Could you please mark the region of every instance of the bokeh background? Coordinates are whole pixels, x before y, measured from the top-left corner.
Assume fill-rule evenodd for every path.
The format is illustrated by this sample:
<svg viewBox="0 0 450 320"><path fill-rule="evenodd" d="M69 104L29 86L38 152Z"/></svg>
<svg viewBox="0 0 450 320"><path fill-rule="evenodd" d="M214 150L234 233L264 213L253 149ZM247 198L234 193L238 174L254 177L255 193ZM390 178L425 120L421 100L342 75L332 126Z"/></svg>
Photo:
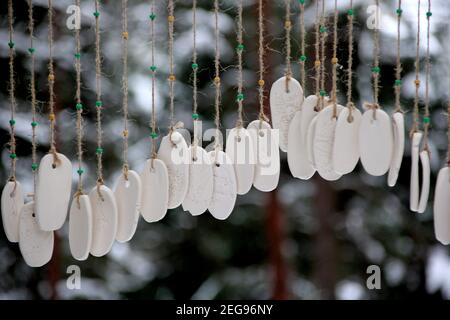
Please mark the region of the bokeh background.
<svg viewBox="0 0 450 320"><path fill-rule="evenodd" d="M291 178L285 156L282 152L282 171L278 189L270 194L253 190L245 196L239 196L233 213L227 221L216 221L207 213L195 218L179 209L170 210L163 221L150 225L141 219L135 237L127 244L115 244L110 254L102 258L91 257L85 262L77 262L70 256L66 226L57 233L54 256L47 266L35 269L26 266L16 244L9 243L0 231L0 299L136 299L270 299L351 299L450 298L450 251L434 239L432 204L433 190L430 195L430 204L424 214L411 213L408 208L410 159L408 142L398 184L393 188L388 188L385 177L371 177L358 166L356 171L331 184L315 175L309 182ZM150 153L149 122L151 103L149 1L129 1L130 166L139 172ZM107 185L111 185L121 170L121 16L120 1L104 0L101 9L103 69L105 161L104 166ZM448 26L450 11L446 0L433 0L431 46L432 63L431 90L432 123L431 136L433 188L437 172L445 163L446 145L449 35ZM59 150L70 157L75 165L75 112L74 33L66 27L67 9L74 1L55 0L55 25L56 100ZM30 148L31 129L27 19L27 3L23 0L14 0L16 49L18 169L16 174L28 193L32 191ZM94 1L82 0L82 99L86 108L85 184L88 188L95 184L94 69ZM177 0L175 29L176 119L184 122L186 128L192 129L192 88L191 84L192 20L191 1ZM199 1L198 18L199 81L199 111L205 129L213 127L213 95L214 19L211 0ZM235 0L222 0L220 20L223 89L222 128L233 128L236 118L236 45ZM38 149L40 157L48 151L47 82L48 43L47 38L47 0L35 0L36 73L39 104ZM372 36L366 25L367 9L374 1L355 1L355 70L354 99L358 106L371 99ZM396 1L381 0L381 103L388 111L393 109L393 94L396 30ZM258 108L256 99L257 65L257 9L255 0L244 0L245 51L244 56L245 100L245 121L256 119ZM284 73L284 0L265 1L267 56L266 82L268 86ZM0 118L1 144L0 180L2 187L8 176L8 58L7 1L0 1ZM168 124L167 2L156 0L156 64L158 68L157 97L158 126L163 133ZM403 87L402 98L409 130L414 91L413 87L417 1L403 1L402 38ZM345 101L347 43L346 13L350 0L339 2L339 77L340 101ZM314 23L315 7L313 1L306 0L307 48L307 82L304 86L307 95L313 92ZM294 76L299 76L299 4L292 0ZM82 269L82 290L70 290L66 288L67 267L74 264ZM381 266L381 290L366 289L367 267L373 264ZM421 57L425 54L426 1L422 0L422 35ZM334 1L325 1L331 20Z"/></svg>

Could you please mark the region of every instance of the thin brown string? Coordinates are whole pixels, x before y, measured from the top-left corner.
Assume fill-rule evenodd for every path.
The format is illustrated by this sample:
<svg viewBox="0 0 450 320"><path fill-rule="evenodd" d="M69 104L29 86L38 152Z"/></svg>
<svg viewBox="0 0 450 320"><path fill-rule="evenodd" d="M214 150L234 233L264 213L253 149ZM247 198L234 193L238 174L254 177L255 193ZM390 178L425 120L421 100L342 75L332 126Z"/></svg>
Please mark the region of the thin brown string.
<svg viewBox="0 0 450 320"><path fill-rule="evenodd" d="M102 96L101 87L101 63L100 30L100 26L99 17L100 19L99 9L100 5L98 0L95 0L95 10L97 14L95 16L95 58L96 80L96 98L97 102L96 111L97 151L96 153L97 157L97 172L98 190L100 197L100 186L103 182L102 148L102 137L103 133L102 128L102 104L101 100Z"/></svg>
<svg viewBox="0 0 450 320"><path fill-rule="evenodd" d="M379 0L376 0L376 25L374 29L374 50L373 54L374 56L374 68L379 68L380 63L379 60L380 49L379 36L379 9L380 11L379 4ZM379 72L374 72L373 76L374 100L375 105L379 105L379 81L380 79ZM374 111L374 115L375 117L375 113Z"/></svg>
<svg viewBox="0 0 450 320"><path fill-rule="evenodd" d="M325 0L322 1L321 24L320 22L321 28L325 28L323 29L325 30L321 32L319 29L320 35L320 44L321 48L320 61L320 87L322 92L325 92L325 70L326 50L325 52L326 46L326 42L328 34L326 17L325 16ZM320 95L320 109L324 108L325 97L322 95Z"/></svg>
<svg viewBox="0 0 450 320"><path fill-rule="evenodd" d="M411 135L419 130L419 95L420 81L419 77L420 67L420 15L421 11L420 9L421 5L420 0L418 0L417 23L416 46L415 70L415 79L414 83L415 85L415 92L413 112L413 125L411 131Z"/></svg>
<svg viewBox="0 0 450 320"><path fill-rule="evenodd" d="M175 21L174 14L174 0L168 0L168 23L169 39L168 44L169 66L169 94L170 102L169 107L170 113L169 118L170 116L170 128L169 126L170 131L173 131L175 125L174 118L174 101L175 97L174 92L175 79L174 70L174 19Z"/></svg>
<svg viewBox="0 0 450 320"><path fill-rule="evenodd" d="M316 0L316 11L315 32L315 64L314 62L315 68L315 88L316 96L319 97L320 93L320 82L321 70L320 49L320 0Z"/></svg>
<svg viewBox="0 0 450 320"><path fill-rule="evenodd" d="M243 50L239 49L235 51L237 51L238 63L238 87L237 92L238 96L237 100L238 108L238 116L236 124L236 128L242 128L243 124L243 98L241 98L243 93ZM242 0L238 0L237 19L237 41L238 45L243 45L243 5Z"/></svg>
<svg viewBox="0 0 450 320"><path fill-rule="evenodd" d="M128 30L128 0L122 0L122 67L123 71L122 76L122 108L124 125L123 134L123 170L124 176L127 181L128 177L128 172L129 168L128 159L128 149L129 145L128 140L129 133L128 126L128 117L129 113L128 106L128 37L129 39Z"/></svg>
<svg viewBox="0 0 450 320"><path fill-rule="evenodd" d="M15 81L14 60L15 56L14 43L14 36L13 21L14 19L13 4L12 0L8 0L8 19L9 41L9 83L8 87L10 104L10 140L9 144L10 150L11 169L9 181L16 181L16 149L15 126L15 116L16 108L17 104L15 96Z"/></svg>
<svg viewBox="0 0 450 320"><path fill-rule="evenodd" d="M264 106L264 99L265 83L264 78L265 68L264 55L265 57L264 28L263 3L263 0L258 0L258 47L259 69L258 74L259 78L258 83L258 90L259 112L259 121L267 121L267 117L265 113Z"/></svg>
<svg viewBox="0 0 450 320"><path fill-rule="evenodd" d="M192 10L193 14L192 18L193 22L193 54L192 59L193 81L193 116L193 132L193 140L194 154L196 154L199 140L198 137L198 65L197 42L197 0L193 0Z"/></svg>
<svg viewBox="0 0 450 320"><path fill-rule="evenodd" d="M82 107L77 109L76 125L77 141L77 147L78 169L78 194L83 195L82 169L83 153L83 117L82 113L83 111ZM77 56L75 59L76 81L76 103L81 106L81 53L80 32L80 28L75 28L75 36L76 52ZM76 0L76 6L80 7L80 0Z"/></svg>
<svg viewBox="0 0 450 320"><path fill-rule="evenodd" d="M30 70L30 92L31 100L32 128L32 138L31 136L32 146L31 154L32 162L32 166L37 165L37 138L36 134L37 114L36 109L37 101L36 97L35 72L35 66L34 43L34 26L33 9L33 5L32 0L28 0L28 32L29 30L30 56L31 63ZM32 167L33 181L33 196L35 195L37 179L37 168Z"/></svg>
<svg viewBox="0 0 450 320"><path fill-rule="evenodd" d="M349 111L347 120L352 123L353 117L352 113L355 107L352 99L353 73L353 63L354 41L354 37L353 32L354 24L353 1L354 0L350 0L350 12L352 13L347 15L348 23L348 31L349 35L348 42L349 40L348 49L348 57L347 64L348 62L347 77L347 106Z"/></svg>
<svg viewBox="0 0 450 320"><path fill-rule="evenodd" d="M156 132L157 126L156 122L155 105L155 98L156 80L155 57L155 21L156 17L155 10L155 0L152 0L151 5L151 14L155 16L155 19L150 19L151 39L151 66L153 67L151 70L152 75L151 84L151 96L152 94L151 103L151 116L150 123L151 131L155 138L152 138L151 149L151 158L152 160L156 159L157 155L156 148ZM152 162L152 168L153 166L153 160Z"/></svg>
<svg viewBox="0 0 450 320"><path fill-rule="evenodd" d="M332 48L333 52L333 56L331 61L332 63L332 91L333 111L333 118L337 118L337 70L338 62L337 53L338 39L337 35L338 21L338 17L337 0L335 0L334 9L333 32L333 44Z"/></svg>
<svg viewBox="0 0 450 320"><path fill-rule="evenodd" d="M49 109L50 131L50 151L53 155L54 159L54 166L60 161L57 157L56 150L55 129L56 125L55 104L55 95L54 91L55 75L54 70L53 47L54 43L53 34L53 0L48 0L48 35L49 51L48 74L49 98Z"/></svg>
<svg viewBox="0 0 450 320"><path fill-rule="evenodd" d="M306 58L306 51L305 53L306 44L305 33L306 35L305 27L305 23L304 16L305 8L304 3L300 3L300 50L301 58L299 59L300 69L300 74L301 84L304 88L306 84L306 74L305 70Z"/></svg>
<svg viewBox="0 0 450 320"><path fill-rule="evenodd" d="M400 13L398 14L397 15L397 52L396 61L395 76L397 81L401 81L402 64L401 63L401 19L402 1L398 0L398 9ZM393 112L403 112L403 111L401 107L400 97L401 93L401 87L398 83L394 85L395 97L395 111Z"/></svg>
<svg viewBox="0 0 450 320"><path fill-rule="evenodd" d="M426 72L425 89L425 94L424 117L424 140L423 149L430 152L428 143L430 120L430 109L429 86L430 74L431 70L430 51L430 35L431 15L427 15L427 43L425 63ZM428 9L427 13L431 13L431 0L428 0Z"/></svg>
<svg viewBox="0 0 450 320"><path fill-rule="evenodd" d="M220 136L220 114L221 92L220 69L220 60L219 37L219 28L218 24L219 6L219 0L214 0L215 33L215 59L214 63L215 67L215 76L214 80L215 90L215 118L214 120L216 129L215 140L215 149L221 149L221 144L219 140Z"/></svg>
<svg viewBox="0 0 450 320"><path fill-rule="evenodd" d="M289 0L285 0L285 10L286 8L285 17L285 29L286 31L285 42L286 58L285 56L286 62L286 68L285 72L286 82L286 92L290 91L289 90L289 82L292 76L291 55L291 31L292 27L291 16L291 1Z"/></svg>

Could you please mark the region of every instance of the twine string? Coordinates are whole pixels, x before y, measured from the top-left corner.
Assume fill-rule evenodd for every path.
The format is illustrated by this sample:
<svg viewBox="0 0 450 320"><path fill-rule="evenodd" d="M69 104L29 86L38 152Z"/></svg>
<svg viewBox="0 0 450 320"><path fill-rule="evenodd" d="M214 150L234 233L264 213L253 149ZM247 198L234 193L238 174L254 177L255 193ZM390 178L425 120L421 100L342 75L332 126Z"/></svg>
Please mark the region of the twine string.
<svg viewBox="0 0 450 320"><path fill-rule="evenodd" d="M9 82L8 86L10 107L10 131L9 129L10 137L9 145L10 151L10 174L9 181L16 181L16 149L15 126L15 116L16 108L17 104L15 96L15 79L14 62L15 56L14 41L14 34L13 23L14 17L13 4L12 0L8 0L8 20L9 42Z"/></svg>
<svg viewBox="0 0 450 320"><path fill-rule="evenodd" d="M380 60L379 54L380 50L379 35L379 18L380 20L379 11L380 11L379 4L379 0L375 0L376 10L375 26L373 33L373 57L372 76L373 98L373 103L364 102L364 107L368 109L373 111L373 120L377 120L376 114L376 110L380 109L379 100L379 91L380 69Z"/></svg>
<svg viewBox="0 0 450 320"><path fill-rule="evenodd" d="M170 101L169 105L170 119L170 123L169 128L171 133L174 129L175 124L174 117L174 101L175 97L174 90L175 81L174 68L174 19L175 21L174 14L174 0L168 0L168 23L169 39L168 44L169 66L169 95Z"/></svg>
<svg viewBox="0 0 450 320"><path fill-rule="evenodd" d="M304 17L305 9L304 2L303 2L301 3L300 4L300 52L301 56L299 61L300 65L300 74L301 84L304 88L306 84L306 73L305 69L306 55L306 44L305 33L306 35L305 26L305 22Z"/></svg>
<svg viewBox="0 0 450 320"><path fill-rule="evenodd" d="M413 112L413 124L411 130L411 135L419 130L419 95L420 81L419 77L420 67L420 27L421 27L420 23L420 19L421 9L420 11L421 4L420 0L418 0L417 23L416 46L415 69L415 82L414 80L415 88L415 92Z"/></svg>
<svg viewBox="0 0 450 320"><path fill-rule="evenodd" d="M155 21L156 17L155 12L155 0L152 0L151 5L151 17L150 21L151 43L151 71L152 75L151 80L151 115L150 124L152 141L151 144L151 158L152 160L151 165L153 169L154 160L157 156L156 145L157 132L156 134L157 125L156 121L155 100L156 78L155 55Z"/></svg>
<svg viewBox="0 0 450 320"><path fill-rule="evenodd" d="M332 91L333 111L333 118L337 118L337 69L338 61L337 54L338 38L337 34L338 22L338 17L337 0L335 0L334 8L333 31L333 44L332 48L333 52L333 56L331 61L332 63Z"/></svg>
<svg viewBox="0 0 450 320"><path fill-rule="evenodd" d="M263 0L258 0L258 55L259 65L258 78L259 76L258 85L258 92L259 112L259 116L260 124L268 119L265 113L264 106L264 98L265 86L264 76L265 70L265 64L264 57L265 59L264 25Z"/></svg>
<svg viewBox="0 0 450 320"><path fill-rule="evenodd" d="M289 82L292 76L291 55L291 31L292 27L291 16L291 0L285 0L285 27L286 34L285 39L285 45L286 55L285 59L286 67L285 73L286 81L285 80L286 88L286 92L289 92Z"/></svg>
<svg viewBox="0 0 450 320"><path fill-rule="evenodd" d="M320 79L321 75L320 44L320 0L316 0L316 10L315 31L315 64L314 62L315 70L315 93L318 98L320 94Z"/></svg>
<svg viewBox="0 0 450 320"><path fill-rule="evenodd" d="M81 52L80 31L79 28L75 28L75 34L76 56L75 60L76 82L76 102L77 106L76 123L77 147L78 169L78 195L83 195L83 186L82 175L83 171L82 167L83 155L83 118L82 111L83 113L81 98L81 62L80 58ZM80 0L76 0L76 5L80 8Z"/></svg>
<svg viewBox="0 0 450 320"><path fill-rule="evenodd" d="M124 127L123 130L123 173L126 180L128 180L128 172L129 168L128 159L128 149L129 145L128 138L129 134L128 127L128 117L129 113L128 106L128 36L128 0L122 0L122 67L123 71L122 76L122 107Z"/></svg>
<svg viewBox="0 0 450 320"><path fill-rule="evenodd" d="M431 70L430 51L430 42L431 8L431 0L428 0L427 23L427 42L425 64L425 69L426 74L425 83L425 93L424 116L424 140L423 149L430 153L428 139L429 135L430 119L430 107L429 88L430 74Z"/></svg>
<svg viewBox="0 0 450 320"><path fill-rule="evenodd" d="M193 14L192 18L193 22L193 53L192 57L193 87L193 122L194 120L193 127L193 141L194 155L198 154L197 153L197 147L199 143L198 134L198 64L197 41L197 0L193 0L192 10Z"/></svg>
<svg viewBox="0 0 450 320"><path fill-rule="evenodd" d="M347 16L348 22L348 31L349 35L348 42L349 40L348 49L348 57L347 64L348 62L347 77L347 107L349 111L347 121L351 122L353 121L353 117L352 113L355 107L352 98L353 74L353 62L354 42L354 38L353 31L354 25L353 4L353 0L350 0L350 8Z"/></svg>
<svg viewBox="0 0 450 320"><path fill-rule="evenodd" d="M401 20L402 0L398 0L398 4L397 25L397 46L396 65L395 72L396 82L394 86L395 92L395 112L403 112L401 105L400 99L401 91L401 84L400 86L401 80L402 67L401 60Z"/></svg>
<svg viewBox="0 0 450 320"><path fill-rule="evenodd" d="M320 109L324 109L325 97L325 67L326 53L325 49L328 32L326 24L327 24L325 13L325 0L323 0L322 3L320 29L319 31L320 35L320 45L321 49L320 58Z"/></svg>
<svg viewBox="0 0 450 320"><path fill-rule="evenodd" d="M238 86L237 93L238 115L236 126L238 128L242 128L243 124L243 50L241 49L243 45L243 5L242 0L238 0L237 25L237 42L239 46L237 50L238 66Z"/></svg>
<svg viewBox="0 0 450 320"><path fill-rule="evenodd" d="M215 117L214 121L216 129L215 138L215 148L216 150L221 148L221 144L219 140L220 138L220 114L221 92L220 69L220 59L219 36L219 28L218 24L219 6L219 0L214 0L214 9L215 25L214 29L215 33L215 58L214 62L215 68L215 76L214 80L215 90Z"/></svg>

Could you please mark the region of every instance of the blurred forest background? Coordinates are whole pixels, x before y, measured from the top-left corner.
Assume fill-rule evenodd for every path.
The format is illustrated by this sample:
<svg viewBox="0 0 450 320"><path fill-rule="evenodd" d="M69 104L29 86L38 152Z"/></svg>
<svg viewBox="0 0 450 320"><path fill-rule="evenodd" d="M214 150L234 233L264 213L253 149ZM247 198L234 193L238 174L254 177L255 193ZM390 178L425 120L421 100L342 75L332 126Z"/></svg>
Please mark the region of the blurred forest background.
<svg viewBox="0 0 450 320"><path fill-rule="evenodd" d="M77 262L70 256L66 226L58 232L53 260L45 267L34 269L27 267L21 258L18 246L7 241L4 233L0 231L0 299L72 299L76 298L149 299L270 299L345 299L450 298L450 257L448 248L438 244L434 237L431 201L425 214L411 213L408 208L410 159L408 141L398 184L393 188L388 188L385 177L371 177L360 168L336 182L329 183L316 176L308 182L291 178L285 156L282 152L282 172L278 189L270 194L253 190L245 196L239 196L233 213L227 221L215 221L209 214L193 217L179 209L170 210L162 222L149 224L140 219L136 236L127 244L115 244L110 254L102 258L91 257L85 262ZM129 2L130 162L132 169L140 171L150 152L149 127L151 102L149 0ZM110 186L121 169L122 126L121 109L121 16L120 1L102 0L101 17L103 65L105 177ZM66 27L67 9L75 1L55 0L55 49L58 140L59 150L71 158L75 165L75 111L74 32ZM431 81L432 126L431 137L433 183L439 168L445 164L449 40L448 23L450 16L447 0L433 0L431 51L433 67ZM16 174L28 193L32 190L30 149L31 129L29 81L30 63L26 0L14 0L16 45L18 169ZM192 88L191 83L192 27L192 1L177 0L175 29L176 117L191 131ZM94 1L82 0L82 76L86 123L85 186L95 184L94 71ZM222 0L220 19L223 91L223 128L233 128L236 117L236 22L236 1ZM199 0L198 18L200 113L204 129L213 127L213 0ZM367 9L374 1L354 0L356 21L355 32L355 75L354 100L360 108L363 102L371 99L372 33L366 28ZM48 151L47 88L48 43L47 38L47 0L35 0L37 79L40 119L38 128L39 158ZM394 102L393 87L394 79L397 1L381 0L381 104L391 112ZM256 97L257 67L257 6L254 0L244 0L245 50L244 54L245 100L245 118L247 122L256 118L258 107ZM284 0L265 1L267 56L266 88L284 73ZM402 38L403 85L402 98L409 129L414 91L413 83L417 6L417 1L403 1ZM157 99L158 125L163 132L168 124L167 2L156 0L156 64L158 68ZM7 1L0 1L0 115L1 145L7 147L9 137ZM344 101L347 51L347 17L349 1L339 1L339 60L343 65L339 72L340 101ZM311 94L313 89L313 71L315 2L306 0L308 75L305 95ZM294 73L299 78L299 1L292 1ZM67 266L77 264L82 272L81 290L68 290L66 286ZM380 265L382 278L381 290L366 289L367 266ZM0 172L1 187L8 177L8 150L4 148L1 153ZM421 57L425 55L427 1L422 1L422 40ZM328 17L332 18L333 1L326 1Z"/></svg>

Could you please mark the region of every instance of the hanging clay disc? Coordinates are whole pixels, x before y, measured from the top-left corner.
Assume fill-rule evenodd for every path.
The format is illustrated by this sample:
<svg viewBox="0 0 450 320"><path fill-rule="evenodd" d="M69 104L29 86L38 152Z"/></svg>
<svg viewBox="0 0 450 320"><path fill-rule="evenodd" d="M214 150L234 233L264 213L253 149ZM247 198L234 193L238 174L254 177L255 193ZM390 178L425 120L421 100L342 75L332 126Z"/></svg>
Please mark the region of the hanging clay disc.
<svg viewBox="0 0 450 320"><path fill-rule="evenodd" d="M332 165L333 147L336 123L337 123L337 118L333 116L334 105L329 105L318 113L313 143L313 149L314 159L317 171L322 178L329 181L334 181L340 178L341 175L335 172ZM336 116L338 116L343 109L342 105L336 105Z"/></svg>
<svg viewBox="0 0 450 320"><path fill-rule="evenodd" d="M420 145L422 138L423 134L420 132L414 132L411 143L411 164L410 187L410 210L416 213L418 209L419 197L419 153Z"/></svg>
<svg viewBox="0 0 450 320"><path fill-rule="evenodd" d="M55 161L53 154L48 154L42 158L39 167L36 191L36 208L35 206L37 220L41 229L45 231L51 231L60 229L66 220L70 200L72 183L72 165L68 158L62 154L57 153L57 160Z"/></svg>
<svg viewBox="0 0 450 320"><path fill-rule="evenodd" d="M299 82L295 78L290 78L286 83L286 77L282 77L273 83L270 92L270 106L273 129L279 129L279 146L282 151L287 152L288 150L288 132L290 123L295 114L295 112L299 110L304 100L303 90Z"/></svg>
<svg viewBox="0 0 450 320"><path fill-rule="evenodd" d="M435 236L438 241L445 245L450 244L450 176L450 167L443 167L439 172L437 179L435 192L434 199L434 224Z"/></svg>
<svg viewBox="0 0 450 320"><path fill-rule="evenodd" d="M253 151L252 139L248 131L244 128L234 128L229 131L226 146L226 153L231 160L233 164L236 175L237 189L237 194L243 195L249 192L253 183L254 178L255 162Z"/></svg>
<svg viewBox="0 0 450 320"><path fill-rule="evenodd" d="M306 145L307 147L307 153L308 159L312 167L316 170L316 164L314 156L314 138L316 129L317 121L317 116L315 116L312 120L308 128L307 135Z"/></svg>
<svg viewBox="0 0 450 320"><path fill-rule="evenodd" d="M141 173L142 188L141 207L140 212L146 222L155 222L161 220L166 215L168 202L169 190L169 181L167 168L163 161L156 159L151 159L146 161L144 169Z"/></svg>
<svg viewBox="0 0 450 320"><path fill-rule="evenodd" d="M355 168L359 160L359 130L362 114L358 109L354 108L351 111L351 117L349 117L350 112L350 108L344 108L340 113L337 120L335 131L332 160L332 167L335 172L342 175L352 172Z"/></svg>
<svg viewBox="0 0 450 320"><path fill-rule="evenodd" d="M92 209L93 223L93 234L90 252L93 256L100 257L106 255L111 249L114 242L117 230L117 223L118 219L117 206L113 191L105 185L101 185L100 187L97 186L93 187L89 194Z"/></svg>
<svg viewBox="0 0 450 320"><path fill-rule="evenodd" d="M209 155L202 147L198 146L195 147L191 145L189 148L190 161L189 174L189 185L187 194L182 204L183 210L188 211L194 216L200 215L207 210L212 198L213 190L213 169Z"/></svg>
<svg viewBox="0 0 450 320"><path fill-rule="evenodd" d="M401 165L403 158L405 142L405 138L404 117L403 113L399 112L395 112L392 117L393 126L394 148L392 160L389 171L388 178L388 185L391 187L395 186L397 181Z"/></svg>
<svg viewBox="0 0 450 320"><path fill-rule="evenodd" d="M85 260L88 258L92 242L92 231L93 221L91 203L88 195L81 195L73 198L69 213L69 243L70 251L74 259L81 261Z"/></svg>
<svg viewBox="0 0 450 320"><path fill-rule="evenodd" d="M420 154L421 165L422 169L422 183L418 208L417 212L420 213L424 213L426 209L428 202L430 186L430 165L429 152L425 150L423 150Z"/></svg>
<svg viewBox="0 0 450 320"><path fill-rule="evenodd" d="M255 156L255 174L253 184L254 187L259 190L265 192L269 192L275 189L278 185L280 172L280 160L279 147L278 143L279 139L278 135L279 131L272 129L269 123L259 120L255 120L248 125L247 129L251 136L253 145L253 152Z"/></svg>
<svg viewBox="0 0 450 320"><path fill-rule="evenodd" d="M288 144L287 158L290 171L294 177L306 180L311 178L314 174L315 170L308 158L307 145L307 136L309 125L317 114L316 108L318 101L318 97L315 95L309 95L304 101L300 110L297 111L289 126L288 141L293 142Z"/></svg>
<svg viewBox="0 0 450 320"><path fill-rule="evenodd" d="M24 204L24 198L22 189L21 184L17 181L8 181L4 187L2 192L1 199L1 210L3 227L7 238L9 241L15 243L19 241L19 222L20 212Z"/></svg>
<svg viewBox="0 0 450 320"><path fill-rule="evenodd" d="M117 179L115 184L114 193L116 201L118 213L118 221L116 239L119 242L128 242L133 236L135 234L139 218L142 189L141 179L137 173L132 170L128 170L126 178L122 172Z"/></svg>
<svg viewBox="0 0 450 320"><path fill-rule="evenodd" d="M375 112L375 119L374 116L374 110L368 110L363 113L361 121L359 135L360 159L365 171L371 175L376 176L384 175L389 169L392 160L393 148L393 137L391 121L387 113L383 110L377 109Z"/></svg>
<svg viewBox="0 0 450 320"><path fill-rule="evenodd" d="M19 228L19 247L22 255L27 265L31 267L40 267L49 262L53 254L54 240L54 236L53 231L45 231L41 230L34 212L34 202L32 201L23 206L20 213Z"/></svg>
<svg viewBox="0 0 450 320"><path fill-rule="evenodd" d="M169 181L169 189L168 208L171 209L178 207L183 201L188 189L189 169L189 162L188 147L182 135L176 131L171 134L167 135L162 139L158 153L158 158L162 160L167 166Z"/></svg>

